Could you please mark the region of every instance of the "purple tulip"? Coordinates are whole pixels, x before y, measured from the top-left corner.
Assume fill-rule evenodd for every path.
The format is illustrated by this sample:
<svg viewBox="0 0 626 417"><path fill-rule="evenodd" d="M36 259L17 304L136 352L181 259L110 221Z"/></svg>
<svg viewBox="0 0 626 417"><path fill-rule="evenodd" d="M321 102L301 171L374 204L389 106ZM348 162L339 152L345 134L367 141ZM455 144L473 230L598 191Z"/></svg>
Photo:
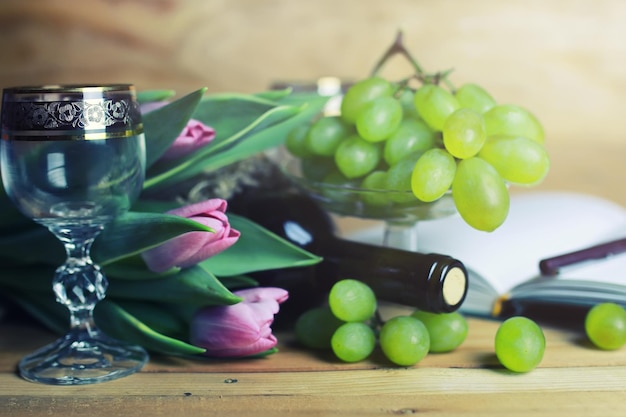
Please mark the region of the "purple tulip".
<svg viewBox="0 0 626 417"><path fill-rule="evenodd" d="M190 119L185 127L172 144L162 156L160 160L169 160L178 158L187 155L208 144L215 138L216 133L214 129L195 119ZM155 102L143 104L139 107L142 113L147 113L169 104L164 101L162 102Z"/></svg>
<svg viewBox="0 0 626 417"><path fill-rule="evenodd" d="M229 306L208 307L198 311L191 321L191 332L190 343L207 349L205 355L217 357L239 357L253 355L261 353L276 346L277 340L270 327L274 319L274 315L279 312L279 304L285 301L288 297L288 293L285 289L270 287L261 287L237 291L233 293L243 298L240 303Z"/></svg>
<svg viewBox="0 0 626 417"><path fill-rule="evenodd" d="M191 219L213 229L215 232L206 232L202 231L186 233L169 240L158 246L142 253L142 257L150 270L157 272L163 272L175 267L185 268L207 259L233 245L239 238L240 232L231 228L227 217L225 213L227 205L226 201L222 199L210 199L202 202L185 206L172 210L166 213Z"/></svg>

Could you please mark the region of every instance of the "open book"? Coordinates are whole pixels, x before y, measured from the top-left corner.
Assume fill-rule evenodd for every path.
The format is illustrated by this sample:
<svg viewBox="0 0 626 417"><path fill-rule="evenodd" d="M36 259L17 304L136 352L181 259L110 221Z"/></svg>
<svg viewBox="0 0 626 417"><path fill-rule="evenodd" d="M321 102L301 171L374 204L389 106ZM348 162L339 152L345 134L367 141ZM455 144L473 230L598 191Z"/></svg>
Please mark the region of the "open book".
<svg viewBox="0 0 626 417"><path fill-rule="evenodd" d="M584 194L561 192L526 192L512 195L509 217L500 228L490 233L480 232L466 225L458 215L442 219L421 222L417 225L420 252L434 252L450 255L462 261L468 269L470 282L468 294L460 310L467 314L485 316L498 316L503 308L523 310L524 306L536 303L559 306L569 305L587 307L603 301L612 301L626 306L626 253L613 255L600 260L590 260L561 268L556 276L545 276L540 273L539 264L541 260L618 239L626 237L626 208L604 199ZM365 231L351 238L380 243L381 229Z"/></svg>

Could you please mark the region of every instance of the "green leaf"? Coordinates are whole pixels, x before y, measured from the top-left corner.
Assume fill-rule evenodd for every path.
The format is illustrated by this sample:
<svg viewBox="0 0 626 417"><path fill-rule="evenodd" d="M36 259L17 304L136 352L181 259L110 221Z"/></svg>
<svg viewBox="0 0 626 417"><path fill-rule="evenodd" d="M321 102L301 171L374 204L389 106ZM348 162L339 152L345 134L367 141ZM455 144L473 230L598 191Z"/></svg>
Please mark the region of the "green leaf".
<svg viewBox="0 0 626 417"><path fill-rule="evenodd" d="M111 336L127 342L139 345L150 351L157 352L169 355L196 355L204 353L206 350L183 341L164 335L156 331L112 301L108 300L104 300L97 305L95 315L97 325L106 333Z"/></svg>
<svg viewBox="0 0 626 417"><path fill-rule="evenodd" d="M29 314L49 329L58 334L63 334L69 330L69 312L67 308L57 302L51 290L51 278L48 280L50 292L20 291L13 290L9 291L3 291Z"/></svg>
<svg viewBox="0 0 626 417"><path fill-rule="evenodd" d="M222 284L230 290L235 290L254 287L258 287L259 283L254 279L248 276L244 275L234 275L230 276L220 276L219 279Z"/></svg>
<svg viewBox="0 0 626 417"><path fill-rule="evenodd" d="M225 151L240 142L245 140L249 143L252 135L258 133L299 113L301 109L291 106L276 106L268 108L263 114L256 114L256 118L247 124L241 124L247 122L244 118L226 115L222 121L219 114L213 114L212 117L216 117L221 129L213 126L216 130L216 138L207 145L184 157L172 161L158 162L148 173L148 177L144 183L144 189L152 189L158 186L168 186L196 176L204 171L214 170L220 167L213 164L209 156ZM235 104L227 101L222 104L227 108ZM251 112L256 109L247 109ZM229 136L224 136L229 133L233 134ZM198 117L194 113L194 119ZM240 111L245 112L246 108Z"/></svg>
<svg viewBox="0 0 626 417"><path fill-rule="evenodd" d="M160 108L145 114L142 116L146 141L146 166L149 167L160 158L176 139L185 127L207 88L203 88L187 95Z"/></svg>
<svg viewBox="0 0 626 417"><path fill-rule="evenodd" d="M102 267L104 274L110 279L135 280L150 280L159 279L179 272L180 268L173 268L168 271L160 273L154 272L148 269L140 255L134 255L108 264Z"/></svg>
<svg viewBox="0 0 626 417"><path fill-rule="evenodd" d="M282 145L288 134L295 126L310 121L314 116L320 112L327 99L326 97L315 96L303 105L299 114L283 122L267 128L257 133L243 141L238 142L234 146L223 151L209 156L204 161L205 165L209 166L213 169L217 169L252 156L260 152Z"/></svg>
<svg viewBox="0 0 626 417"><path fill-rule="evenodd" d="M205 95L194 111L193 117L214 128L216 132L216 136L213 141L208 146L214 148L222 147L224 143L232 141L232 137L237 135L248 127L255 125L256 121L266 113L281 107L298 107L290 105L286 106L275 101L265 99L258 96L234 93L225 93L221 94Z"/></svg>
<svg viewBox="0 0 626 417"><path fill-rule="evenodd" d="M168 100L175 96L175 90L164 89L162 90L148 90L138 91L136 95L137 101L141 104L149 103L154 102L159 102Z"/></svg>
<svg viewBox="0 0 626 417"><path fill-rule="evenodd" d="M167 336L179 339L187 340L189 336L190 325L189 321L185 320L179 315L175 313L175 309L171 308L169 304L157 302L149 302L133 300L125 300L117 299L113 302L145 324L153 330Z"/></svg>
<svg viewBox="0 0 626 417"><path fill-rule="evenodd" d="M45 227L32 223L31 227L19 232L5 233L0 234L0 254L8 261L2 263L5 265L15 265L35 263L45 263L57 265L61 264L65 259L65 251L60 241Z"/></svg>
<svg viewBox="0 0 626 417"><path fill-rule="evenodd" d="M258 92L253 95L263 99L275 101L280 100L288 96L292 93L293 89L291 88L284 88L286 89L274 90L270 90Z"/></svg>
<svg viewBox="0 0 626 417"><path fill-rule="evenodd" d="M130 343L139 345L150 351L170 355L196 355L204 353L205 349L188 343L182 340L163 334L149 326L123 308L115 302L107 299L98 303L95 310L95 317L96 323L100 329L110 336ZM52 331L60 335L66 333L69 328L69 310L55 301L52 292L44 293L30 291L24 292L12 290L7 294L30 315ZM150 314L154 320L169 320L172 326L175 317L164 317L167 313L146 306L145 313ZM139 307L135 306L135 313L139 312ZM146 314L141 317L147 318Z"/></svg>
<svg viewBox="0 0 626 417"><path fill-rule="evenodd" d="M160 278L151 280L110 279L107 294L113 298L163 302L172 303L191 304L199 306L216 305L232 305L242 300L226 288L215 275L201 265L196 265L188 268L182 269L177 273L166 275Z"/></svg>
<svg viewBox="0 0 626 417"><path fill-rule="evenodd" d="M225 95L221 96L206 96L199 105L193 117L213 126L216 130L216 138L206 146L193 154L179 160L169 162L158 169L164 172L162 176L151 179L144 187L149 189L163 187L167 187L198 175L203 172L209 172L250 157L258 153L281 145L290 131L297 125L308 122L316 115L321 112L328 99L314 94L295 94L286 96L281 94L279 102L272 102L259 97ZM276 118L278 111L288 117L270 125L268 120L261 124L262 119L271 116ZM267 114L261 115L257 114L258 119L254 119L255 112L260 112L267 110ZM221 101L227 99L228 106Z"/></svg>
<svg viewBox="0 0 626 417"><path fill-rule="evenodd" d="M93 244L92 255L95 261L101 265L105 265L125 257L143 252L183 233L194 231L205 231L212 232L212 229L192 220L179 216L161 213L127 212L108 225Z"/></svg>
<svg viewBox="0 0 626 417"><path fill-rule="evenodd" d="M222 277L240 275L255 271L314 265L323 259L312 254L293 244L246 218L233 214L229 214L230 226L241 232L239 240L232 246L226 250L200 263L205 268L212 271L216 275Z"/></svg>
<svg viewBox="0 0 626 417"><path fill-rule="evenodd" d="M168 201L152 200L141 198L133 205L133 211L155 213L164 213L173 209L181 207L181 204L175 201Z"/></svg>
<svg viewBox="0 0 626 417"><path fill-rule="evenodd" d="M19 290L38 292L42 293L46 292L50 293L50 297L54 300L52 293L52 282L56 267L52 265L29 265L21 267L5 267L0 274L0 285Z"/></svg>

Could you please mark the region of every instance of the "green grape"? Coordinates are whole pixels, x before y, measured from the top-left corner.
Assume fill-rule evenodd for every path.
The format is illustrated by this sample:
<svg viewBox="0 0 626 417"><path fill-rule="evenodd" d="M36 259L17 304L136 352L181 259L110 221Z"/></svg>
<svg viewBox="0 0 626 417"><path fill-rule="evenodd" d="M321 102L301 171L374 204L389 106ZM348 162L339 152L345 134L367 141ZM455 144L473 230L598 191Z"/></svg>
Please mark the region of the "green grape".
<svg viewBox="0 0 626 417"><path fill-rule="evenodd" d="M329 306L334 315L341 320L348 322L362 322L371 318L374 314L377 307L377 303L375 295L371 288L366 284L360 281L352 279L342 279L334 284L329 292L328 299Z"/></svg>
<svg viewBox="0 0 626 417"><path fill-rule="evenodd" d="M415 107L414 100L414 96L415 92L409 88L404 88L396 95L402 106L403 111L403 115L405 119L417 119L421 120L421 118Z"/></svg>
<svg viewBox="0 0 626 417"><path fill-rule="evenodd" d="M345 121L351 124L355 123L358 115L364 105L379 97L391 96L394 91L393 85L388 81L378 76L374 76L360 81L351 86L346 92L341 103L341 118Z"/></svg>
<svg viewBox="0 0 626 417"><path fill-rule="evenodd" d="M494 167L484 160L478 157L473 157L459 161L451 187L454 203L461 217L473 228L483 231L492 231L498 228L504 221L508 214L510 200L507 186Z"/></svg>
<svg viewBox="0 0 626 417"><path fill-rule="evenodd" d="M419 158L414 166L410 179L411 188L415 197L424 202L431 202L437 200L449 190L455 176L456 168L456 162L453 156L444 149L434 148L427 151Z"/></svg>
<svg viewBox="0 0 626 417"><path fill-rule="evenodd" d="M367 174L377 167L382 158L382 152L381 147L377 144L369 142L356 135L352 135L341 142L336 151L335 156L335 163L340 172L348 178L354 178L361 177Z"/></svg>
<svg viewBox="0 0 626 417"><path fill-rule="evenodd" d="M589 310L585 319L585 330L588 337L592 343L600 349L609 350L613 350L621 348L626 342L626 310L621 306L617 304L608 302L596 305Z"/></svg>
<svg viewBox="0 0 626 417"><path fill-rule="evenodd" d="M450 115L445 121L442 132L444 147L455 157L461 159L465 159L476 155L484 145L486 139L485 126L483 119L480 113L468 108L461 108Z"/></svg>
<svg viewBox="0 0 626 417"><path fill-rule="evenodd" d="M515 372L528 372L534 369L542 360L545 349L545 337L540 327L533 320L520 316L516 316L508 319L503 322L497 330L495 338L495 349L496 355L500 363L506 368Z"/></svg>
<svg viewBox="0 0 626 417"><path fill-rule="evenodd" d="M333 158L317 156L314 156L306 158L300 160L300 167L303 177L313 181L323 181L326 176L328 176L331 172L336 171L336 167Z"/></svg>
<svg viewBox="0 0 626 417"><path fill-rule="evenodd" d="M321 192L328 200L339 203L352 203L357 197L351 192L346 192L346 187L354 187L358 186L358 180L350 179L345 176L334 167L320 182L325 185L321 188Z"/></svg>
<svg viewBox="0 0 626 417"><path fill-rule="evenodd" d="M386 163L391 166L395 164L408 154L418 151L425 151L435 146L435 135L432 129L421 119L405 118L401 123L397 130L385 141L383 153L383 157Z"/></svg>
<svg viewBox="0 0 626 417"><path fill-rule="evenodd" d="M376 343L376 338L373 329L366 324L361 322L350 322L342 325L335 331L331 339L331 347L335 355L341 360L345 362L358 362L367 358L374 350Z"/></svg>
<svg viewBox="0 0 626 417"><path fill-rule="evenodd" d="M452 351L461 345L466 338L468 333L468 324L464 316L458 312L446 313L434 313L418 310L411 315L418 319L424 324L428 331L430 339L430 347L429 351L436 353Z"/></svg>
<svg viewBox="0 0 626 417"><path fill-rule="evenodd" d="M422 360L428 353L430 346L430 339L428 331L424 324L419 320L410 316L397 316L385 322L380 331L379 338L380 347L387 358L396 365L405 366L410 366L415 364Z"/></svg>
<svg viewBox="0 0 626 417"><path fill-rule="evenodd" d="M431 84L426 84L419 88L415 94L414 99L414 103L417 110L422 119L435 131L441 131L445 121L452 113L460 107L458 100L450 92L439 86Z"/></svg>
<svg viewBox="0 0 626 417"><path fill-rule="evenodd" d="M477 84L467 83L458 88L455 95L461 107L473 109L481 114L489 110L496 105L496 102L489 93Z"/></svg>
<svg viewBox="0 0 626 417"><path fill-rule="evenodd" d="M386 184L385 185L388 190L393 191L398 191L389 194L389 199L395 202L400 203L415 202L416 198L411 191L411 175L418 160L421 159L422 152L417 152L407 155L390 168L387 172Z"/></svg>
<svg viewBox="0 0 626 417"><path fill-rule="evenodd" d="M372 192L364 192L361 197L367 204L380 206L388 204L390 200L387 192L385 192L386 186L387 172L378 170L372 172L365 177L361 184L361 188L368 190L379 190Z"/></svg>
<svg viewBox="0 0 626 417"><path fill-rule="evenodd" d="M533 140L541 144L544 144L544 134L543 127L534 115L527 110L519 106L513 105L496 105L483 115L485 122L487 136L499 135L516 136L522 136Z"/></svg>
<svg viewBox="0 0 626 417"><path fill-rule="evenodd" d="M305 158L311 156L311 151L307 148L306 141L309 130L309 126L305 124L301 124L290 130L286 137L285 142L285 148L293 155L300 158Z"/></svg>
<svg viewBox="0 0 626 417"><path fill-rule="evenodd" d="M306 311L299 316L294 326L294 332L297 339L303 346L313 349L331 349L331 338L334 333L343 322L334 316L328 306L319 306Z"/></svg>
<svg viewBox="0 0 626 417"><path fill-rule="evenodd" d="M495 135L497 136L490 136L479 153L479 156L491 164L507 182L528 185L538 184L548 173L550 165L550 160L547 152L544 146L528 138L522 137Z"/></svg>
<svg viewBox="0 0 626 417"><path fill-rule="evenodd" d="M364 139L371 142L378 142L383 141L393 134L398 128L402 120L402 107L399 101L393 97L384 96L376 98L362 107L357 116L355 123L358 134Z"/></svg>
<svg viewBox="0 0 626 417"><path fill-rule="evenodd" d="M330 156L334 155L341 141L354 132L337 116L328 116L321 118L314 122L309 131L305 141L307 150L313 154L323 156Z"/></svg>

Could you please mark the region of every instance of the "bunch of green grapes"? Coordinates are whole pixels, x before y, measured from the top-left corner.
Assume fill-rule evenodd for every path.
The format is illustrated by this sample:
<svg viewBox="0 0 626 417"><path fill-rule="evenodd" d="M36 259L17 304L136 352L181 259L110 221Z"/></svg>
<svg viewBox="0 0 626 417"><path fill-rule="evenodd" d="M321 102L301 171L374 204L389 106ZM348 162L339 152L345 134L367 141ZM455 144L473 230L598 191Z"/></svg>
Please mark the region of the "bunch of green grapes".
<svg viewBox="0 0 626 417"><path fill-rule="evenodd" d="M501 225L508 215L509 205L508 184L535 185L547 175L550 163L544 144L544 130L534 115L520 106L497 103L489 93L476 84L466 84L456 89L428 82L415 89L405 82L395 83L378 76L372 76L356 83L347 90L342 100L340 115L324 116L291 132L286 141L287 150L301 160L303 174L314 181L371 189L394 191L365 200L365 204L386 204L435 201L450 192L459 213L469 225L479 230L492 231Z"/></svg>
<svg viewBox="0 0 626 417"><path fill-rule="evenodd" d="M376 318L377 302L376 296L369 286L361 281L350 279L344 279L336 283L329 292L327 305L311 309L301 315L296 322L295 329L296 337L304 346L315 349L331 349L337 358L345 362L359 362L369 357L378 345L383 353L392 363L402 366L410 366L419 362L430 352L446 352L456 349L466 339L468 328L465 318L459 312L437 314L417 311L410 315L398 316L382 323Z"/></svg>

